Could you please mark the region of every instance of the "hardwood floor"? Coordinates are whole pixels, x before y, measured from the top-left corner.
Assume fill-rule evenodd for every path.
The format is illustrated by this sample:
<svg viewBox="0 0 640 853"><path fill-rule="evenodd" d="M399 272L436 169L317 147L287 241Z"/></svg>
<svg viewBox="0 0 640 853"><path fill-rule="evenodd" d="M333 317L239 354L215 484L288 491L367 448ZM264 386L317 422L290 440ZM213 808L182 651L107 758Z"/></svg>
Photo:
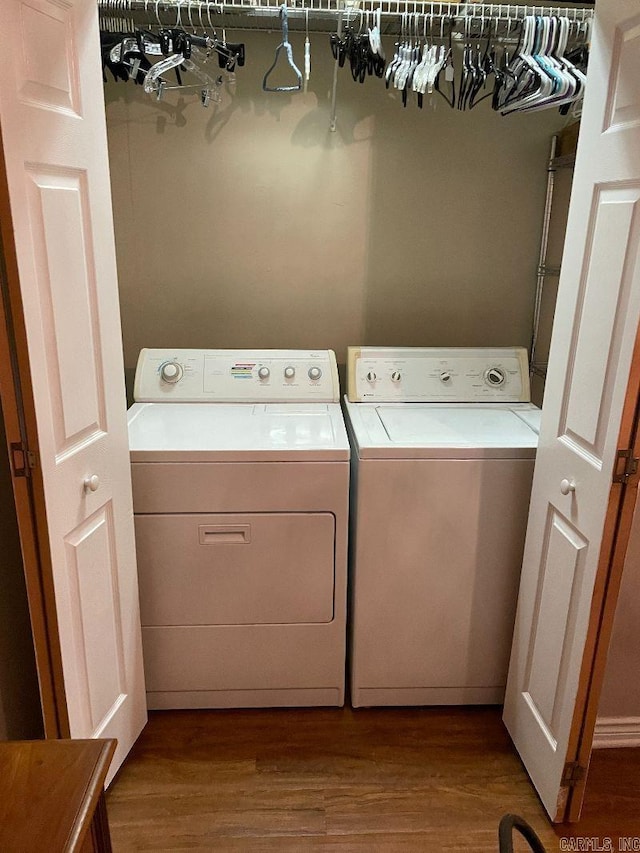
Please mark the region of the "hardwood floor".
<svg viewBox="0 0 640 853"><path fill-rule="evenodd" d="M498 708L437 709L189 711L155 712L109 792L108 805L114 852L188 850L280 852L335 850L339 853L433 853L461 851L497 853L497 825L505 812L516 812L532 823L550 852L560 849L557 835L569 833L552 829L502 726Z"/></svg>
<svg viewBox="0 0 640 853"><path fill-rule="evenodd" d="M612 840L614 853L621 849L620 837L635 837L635 842L626 849L640 852L640 749L615 749L601 749L593 751L587 785L587 791L580 821L576 824L557 828L557 834L568 837L604 838L609 836Z"/></svg>

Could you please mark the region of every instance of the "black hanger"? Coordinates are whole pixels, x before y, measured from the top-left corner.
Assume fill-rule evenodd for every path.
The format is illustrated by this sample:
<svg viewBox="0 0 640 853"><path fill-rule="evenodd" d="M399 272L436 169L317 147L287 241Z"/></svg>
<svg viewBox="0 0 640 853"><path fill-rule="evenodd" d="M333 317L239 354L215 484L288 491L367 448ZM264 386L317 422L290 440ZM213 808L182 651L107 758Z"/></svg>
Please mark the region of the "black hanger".
<svg viewBox="0 0 640 853"><path fill-rule="evenodd" d="M455 110L456 100L455 71L453 60L452 37L454 22L453 18L448 18L444 21L449 23L447 55L444 66L438 74L435 80L434 85L435 90L440 94L451 108ZM450 83L450 93L448 96L441 88L440 80L443 72L445 76L445 81Z"/></svg>
<svg viewBox="0 0 640 853"><path fill-rule="evenodd" d="M111 73L115 81L121 80L126 82L132 78L137 85L142 85L147 71L152 66L144 52L138 45L137 34L133 33L126 34L121 32L117 34L102 32L100 36L103 71L103 82L107 81L106 70ZM120 54L119 62L111 59L111 53L116 46L127 42L135 42L136 46Z"/></svg>
<svg viewBox="0 0 640 853"><path fill-rule="evenodd" d="M487 88L487 81L490 76L496 72L496 56L493 41L497 32L497 20L493 21L489 18L487 30L487 38L484 52L481 58L480 63L482 79L482 83L475 88L469 100L469 109L472 109L485 100L493 96L494 86L491 86L487 94L479 98L477 97L481 91ZM493 34L491 31L493 26Z"/></svg>
<svg viewBox="0 0 640 853"><path fill-rule="evenodd" d="M340 67L344 66L349 50L350 41L353 35L353 29L349 26L347 26L343 33L342 37L338 37L338 35L334 33L330 35L330 45L333 57L337 59Z"/></svg>

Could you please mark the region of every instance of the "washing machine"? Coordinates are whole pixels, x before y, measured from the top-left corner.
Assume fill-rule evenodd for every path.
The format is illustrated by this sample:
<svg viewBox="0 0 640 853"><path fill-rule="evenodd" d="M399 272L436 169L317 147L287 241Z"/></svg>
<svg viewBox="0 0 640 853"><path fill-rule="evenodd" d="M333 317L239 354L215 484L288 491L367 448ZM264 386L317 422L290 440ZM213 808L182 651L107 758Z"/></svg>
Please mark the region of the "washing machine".
<svg viewBox="0 0 640 853"><path fill-rule="evenodd" d="M290 706L341 706L344 702L345 672L349 446L341 410L335 355L329 351L143 350L139 356L133 403L128 418L145 671L149 709Z"/></svg>
<svg viewBox="0 0 640 853"><path fill-rule="evenodd" d="M354 706L473 704L502 703L510 652L537 440L540 412L530 401L527 351L517 348L482 349L362 348L349 348L346 420L352 446L352 481L350 581L351 700Z"/></svg>

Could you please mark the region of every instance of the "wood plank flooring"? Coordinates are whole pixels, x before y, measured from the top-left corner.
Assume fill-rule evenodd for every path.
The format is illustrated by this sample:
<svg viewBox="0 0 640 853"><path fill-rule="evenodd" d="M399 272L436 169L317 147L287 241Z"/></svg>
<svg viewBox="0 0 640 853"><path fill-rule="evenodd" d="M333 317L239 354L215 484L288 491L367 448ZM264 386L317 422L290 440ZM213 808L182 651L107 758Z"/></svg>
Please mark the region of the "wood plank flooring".
<svg viewBox="0 0 640 853"><path fill-rule="evenodd" d="M497 708L341 710L337 709L155 712L109 792L108 808L114 851L243 851L259 853L335 850L339 853L413 853L496 852L498 819L506 812L517 812L532 824L551 853L559 849L558 835L571 834L550 826L504 729Z"/></svg>
<svg viewBox="0 0 640 853"><path fill-rule="evenodd" d="M635 841L627 849L631 851L640 851L640 749L634 748L593 750L587 785L587 789L581 819L577 824L557 828L557 834L571 838L612 838L614 853L621 849L620 837L635 837Z"/></svg>

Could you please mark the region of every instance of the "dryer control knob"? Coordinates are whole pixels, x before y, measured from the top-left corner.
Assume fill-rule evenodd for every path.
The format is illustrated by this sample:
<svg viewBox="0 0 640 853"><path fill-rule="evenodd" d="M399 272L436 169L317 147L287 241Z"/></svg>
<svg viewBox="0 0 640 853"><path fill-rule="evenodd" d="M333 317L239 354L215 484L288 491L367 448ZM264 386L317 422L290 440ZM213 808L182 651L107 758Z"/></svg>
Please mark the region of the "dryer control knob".
<svg viewBox="0 0 640 853"><path fill-rule="evenodd" d="M448 384L451 380L451 376L450 372L446 371L444 371L440 373L440 379L442 383Z"/></svg>
<svg viewBox="0 0 640 853"><path fill-rule="evenodd" d="M267 366L263 366L258 369L258 376L261 380L265 380L269 378L270 374L270 370Z"/></svg>
<svg viewBox="0 0 640 853"><path fill-rule="evenodd" d="M316 381L320 379L322 375L322 369L316 366L314 366L309 368L308 375L311 380Z"/></svg>
<svg viewBox="0 0 640 853"><path fill-rule="evenodd" d="M498 387L504 384L506 377L504 370L496 367L491 367L485 373L485 380L487 384L494 387Z"/></svg>
<svg viewBox="0 0 640 853"><path fill-rule="evenodd" d="M183 371L181 366L175 362L165 362L160 369L160 375L163 381L170 383L177 383L182 376Z"/></svg>
<svg viewBox="0 0 640 853"><path fill-rule="evenodd" d="M401 380L401 373L398 371L393 371L391 375L391 381L395 383L399 383Z"/></svg>
<svg viewBox="0 0 640 853"><path fill-rule="evenodd" d="M369 371L366 375L366 379L370 382L372 383L376 381L377 380L377 376L375 372L373 371Z"/></svg>
<svg viewBox="0 0 640 853"><path fill-rule="evenodd" d="M294 378L295 374L295 367L291 366L288 366L284 368L284 375L286 379L290 379Z"/></svg>

